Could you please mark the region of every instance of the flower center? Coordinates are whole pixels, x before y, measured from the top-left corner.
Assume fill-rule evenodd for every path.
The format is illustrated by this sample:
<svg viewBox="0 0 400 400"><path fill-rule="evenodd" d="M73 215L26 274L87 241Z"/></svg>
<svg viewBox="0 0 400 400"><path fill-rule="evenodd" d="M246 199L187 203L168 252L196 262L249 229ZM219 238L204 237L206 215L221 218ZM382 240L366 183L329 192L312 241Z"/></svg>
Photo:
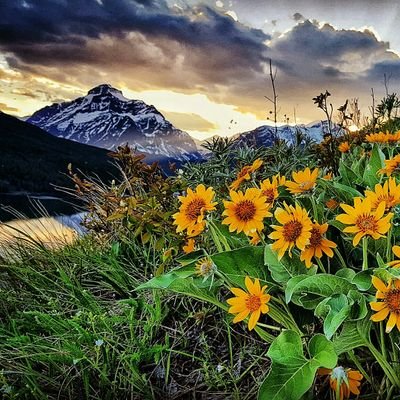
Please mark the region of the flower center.
<svg viewBox="0 0 400 400"><path fill-rule="evenodd" d="M315 248L319 247L322 241L322 236L318 228L312 228L311 233L309 244L307 247L308 248Z"/></svg>
<svg viewBox="0 0 400 400"><path fill-rule="evenodd" d="M256 212L256 208L253 202L249 200L244 200L239 202L236 206L235 213L236 216L239 220L247 222L253 218Z"/></svg>
<svg viewBox="0 0 400 400"><path fill-rule="evenodd" d="M201 212L202 208L204 208L206 204L204 200L200 198L196 198L189 202L186 208L185 213L186 217L190 220L196 220L199 216Z"/></svg>
<svg viewBox="0 0 400 400"><path fill-rule="evenodd" d="M268 188L270 189L264 189L266 190L262 191L262 195L264 195L267 199L267 203L272 203L274 201L275 197L275 192L273 188Z"/></svg>
<svg viewBox="0 0 400 400"><path fill-rule="evenodd" d="M206 276L208 275L212 272L213 268L213 263L210 259L206 258L204 258L200 260L196 265L197 274L201 276Z"/></svg>
<svg viewBox="0 0 400 400"><path fill-rule="evenodd" d="M377 231L377 223L373 215L363 215L361 217L360 215L356 221L356 224L360 231L366 233L364 232L371 231Z"/></svg>
<svg viewBox="0 0 400 400"><path fill-rule="evenodd" d="M400 289L392 289L387 292L384 300L388 307L390 311L395 313L400 314Z"/></svg>
<svg viewBox="0 0 400 400"><path fill-rule="evenodd" d="M340 381L347 380L347 374L345 370L342 366L340 366L334 368L331 373L331 378L337 380L342 380Z"/></svg>
<svg viewBox="0 0 400 400"><path fill-rule="evenodd" d="M289 242L294 242L301 235L302 229L302 225L300 222L296 221L290 221L283 226L283 235L285 240Z"/></svg>
<svg viewBox="0 0 400 400"><path fill-rule="evenodd" d="M259 296L255 295L249 295L249 296L246 300L246 305L247 309L251 312L257 311L261 306L261 301Z"/></svg>

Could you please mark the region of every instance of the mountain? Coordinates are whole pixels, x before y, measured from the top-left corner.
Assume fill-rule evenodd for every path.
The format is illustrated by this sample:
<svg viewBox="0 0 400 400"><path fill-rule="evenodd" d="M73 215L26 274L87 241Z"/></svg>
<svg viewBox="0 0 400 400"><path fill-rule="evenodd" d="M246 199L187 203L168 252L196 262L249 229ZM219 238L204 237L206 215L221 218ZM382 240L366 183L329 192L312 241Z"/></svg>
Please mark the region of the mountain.
<svg viewBox="0 0 400 400"><path fill-rule="evenodd" d="M296 126L286 125L277 127L277 135L278 139L284 140L290 145L295 144L297 135L300 133L315 142L318 143L322 141L324 134L327 130L327 121L316 121L306 125L294 125ZM266 146L268 147L273 145L275 134L275 127L268 125L262 125L252 130L236 134L231 136L231 140L235 140L234 147L246 146L255 147ZM205 157L207 157L208 150L203 147L204 144L213 140L217 135L203 140L195 140L201 154ZM335 133L339 134L339 126L334 126Z"/></svg>
<svg viewBox="0 0 400 400"><path fill-rule="evenodd" d="M316 142L321 142L325 129L326 121L318 121L305 125L299 125L293 126L289 125L279 126L277 129L277 137L282 140L284 140L289 144L294 144L298 133L301 133ZM237 140L236 145L246 144L250 146L270 146L274 143L275 130L274 126L264 125L259 127L258 127L253 130L237 134L233 137Z"/></svg>
<svg viewBox="0 0 400 400"><path fill-rule="evenodd" d="M0 112L0 194L19 191L48 193L54 191L53 185L73 187L70 179L66 176L68 163L72 163L72 167L90 175L95 174L106 180L111 178L110 173L114 170L110 166L110 160L106 150L54 137L41 129L4 113Z"/></svg>
<svg viewBox="0 0 400 400"><path fill-rule="evenodd" d="M146 153L148 161L167 159L182 161L195 160L201 157L193 140L189 134L176 128L153 106L138 100L131 100L124 97L121 91L107 84L102 84L90 90L87 95L68 102L56 103L38 110L26 121L41 128L55 136L103 148L112 149L127 143L141 152Z"/></svg>

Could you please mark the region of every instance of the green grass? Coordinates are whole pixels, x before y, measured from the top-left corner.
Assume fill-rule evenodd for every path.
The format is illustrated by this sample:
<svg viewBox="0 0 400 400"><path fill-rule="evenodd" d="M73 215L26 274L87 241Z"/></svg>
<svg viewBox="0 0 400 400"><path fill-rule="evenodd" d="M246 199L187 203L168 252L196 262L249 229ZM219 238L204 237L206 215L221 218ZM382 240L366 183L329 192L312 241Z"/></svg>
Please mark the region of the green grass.
<svg viewBox="0 0 400 400"><path fill-rule="evenodd" d="M225 315L202 303L160 292L135 292L136 285L148 279L157 266L158 261L155 250L134 244L101 244L89 236L57 252L35 245L17 249L19 260L15 262L0 260L0 390L7 399L148 399L224 398L245 399L254 397L258 387L257 383L267 369L268 361L264 355L266 349L258 344L257 337L250 336L239 326L232 326Z"/></svg>

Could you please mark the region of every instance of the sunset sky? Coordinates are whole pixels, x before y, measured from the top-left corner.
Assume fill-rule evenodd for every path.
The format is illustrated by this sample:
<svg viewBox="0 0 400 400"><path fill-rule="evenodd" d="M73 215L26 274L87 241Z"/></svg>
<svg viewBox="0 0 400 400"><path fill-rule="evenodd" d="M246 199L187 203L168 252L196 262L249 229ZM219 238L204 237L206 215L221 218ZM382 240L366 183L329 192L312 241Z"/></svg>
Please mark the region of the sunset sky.
<svg viewBox="0 0 400 400"><path fill-rule="evenodd" d="M307 123L324 117L311 98L328 88L336 110L348 98L358 98L365 114L371 102L370 92L373 87L378 98L384 94L383 76L388 76L389 92L400 92L400 2L396 0L371 1L292 0L176 0L0 0L0 110L21 116L27 115L48 104L72 99L86 94L89 89L101 83L109 83L122 90L125 96L152 104L179 128L187 131L198 138L205 138L214 134L228 135L251 129L266 123L271 107L264 96L272 95L267 71L270 58L277 68L277 85L281 122L285 113L292 122Z"/></svg>

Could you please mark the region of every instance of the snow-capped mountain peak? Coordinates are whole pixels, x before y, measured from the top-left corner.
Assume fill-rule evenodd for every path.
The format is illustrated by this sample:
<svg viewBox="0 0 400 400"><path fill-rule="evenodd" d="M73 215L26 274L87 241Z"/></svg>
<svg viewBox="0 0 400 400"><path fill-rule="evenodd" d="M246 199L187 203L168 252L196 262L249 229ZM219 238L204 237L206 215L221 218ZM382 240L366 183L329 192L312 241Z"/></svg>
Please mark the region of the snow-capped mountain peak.
<svg viewBox="0 0 400 400"><path fill-rule="evenodd" d="M317 143L321 142L327 129L327 121L323 121L319 120L305 125L304 124L298 125L285 125L277 127L277 138L291 145L295 143L297 134L300 133ZM239 145L246 144L252 146L272 146L275 138L275 127L270 125L262 125L250 131L238 134L234 136L237 140L236 144ZM336 134L340 134L340 127L335 125L333 128Z"/></svg>
<svg viewBox="0 0 400 400"><path fill-rule="evenodd" d="M150 159L157 159L170 158L183 161L198 158L197 148L193 140L187 133L176 128L153 106L138 100L131 100L125 97L122 92L108 84L101 84L88 91L87 95L68 102L56 103L46 107L34 113L27 121L39 127L56 136L100 147L111 149L127 143L141 152L148 154Z"/></svg>

